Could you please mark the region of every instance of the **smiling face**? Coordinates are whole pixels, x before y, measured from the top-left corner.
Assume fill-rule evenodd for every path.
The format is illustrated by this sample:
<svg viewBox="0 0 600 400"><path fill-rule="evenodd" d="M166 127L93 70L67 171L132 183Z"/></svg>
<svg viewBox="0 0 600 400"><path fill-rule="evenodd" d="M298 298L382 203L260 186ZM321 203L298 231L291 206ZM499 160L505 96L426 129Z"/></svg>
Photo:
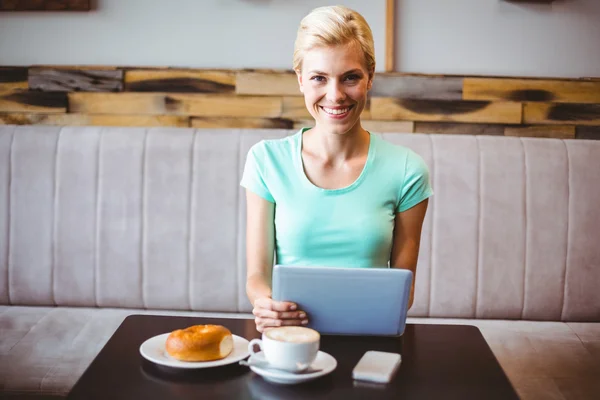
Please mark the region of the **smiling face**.
<svg viewBox="0 0 600 400"><path fill-rule="evenodd" d="M304 95L306 107L315 120L317 129L334 134L345 134L356 129L360 129L360 116L365 106L367 99L367 94L372 84L372 76L367 69L363 52L359 44L354 42L345 45L321 47L315 47L305 52L302 61L302 70L297 72L300 89Z"/></svg>

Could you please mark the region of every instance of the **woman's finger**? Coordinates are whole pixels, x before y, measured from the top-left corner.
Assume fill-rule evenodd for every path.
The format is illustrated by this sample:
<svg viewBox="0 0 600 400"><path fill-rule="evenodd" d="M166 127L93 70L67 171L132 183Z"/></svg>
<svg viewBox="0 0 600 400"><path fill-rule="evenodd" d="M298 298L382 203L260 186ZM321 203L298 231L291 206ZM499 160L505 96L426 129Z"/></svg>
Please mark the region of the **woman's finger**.
<svg viewBox="0 0 600 400"><path fill-rule="evenodd" d="M256 299L254 306L260 308L276 311L282 311L280 312L289 311L294 311L297 309L297 305L291 302L283 302L275 301L267 297Z"/></svg>
<svg viewBox="0 0 600 400"><path fill-rule="evenodd" d="M306 314L302 311L296 312L279 312L273 311L257 308L253 309L253 314L258 317L287 320L288 319L302 319L306 318Z"/></svg>
<svg viewBox="0 0 600 400"><path fill-rule="evenodd" d="M259 324L264 328L272 327L289 326L299 326L304 325L308 322L306 320L294 319L288 319L284 320L280 319L260 318Z"/></svg>
<svg viewBox="0 0 600 400"><path fill-rule="evenodd" d="M297 311L299 312L279 312L277 318L284 320L295 319L299 319L301 320L306 318L306 314L301 311Z"/></svg>
<svg viewBox="0 0 600 400"><path fill-rule="evenodd" d="M297 311L297 306L295 303L283 301L277 301L271 300L271 309L277 311L283 312L288 311Z"/></svg>
<svg viewBox="0 0 600 400"><path fill-rule="evenodd" d="M278 312L269 310L268 309L260 308L255 307L253 310L253 314L257 317L268 318L278 319Z"/></svg>

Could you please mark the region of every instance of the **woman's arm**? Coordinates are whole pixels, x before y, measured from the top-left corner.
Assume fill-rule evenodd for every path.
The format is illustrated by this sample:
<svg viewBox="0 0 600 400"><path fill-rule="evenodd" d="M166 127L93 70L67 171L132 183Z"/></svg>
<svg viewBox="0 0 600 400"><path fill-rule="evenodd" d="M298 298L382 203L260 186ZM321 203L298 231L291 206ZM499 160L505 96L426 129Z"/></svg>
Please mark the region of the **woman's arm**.
<svg viewBox="0 0 600 400"><path fill-rule="evenodd" d="M247 213L246 240L246 253L247 275L246 290L249 299L253 306L256 299L264 297L271 297L271 289L270 285L274 254L274 215L275 205L250 191L246 189Z"/></svg>
<svg viewBox="0 0 600 400"><path fill-rule="evenodd" d="M247 221L246 244L247 274L246 289L247 295L253 307L253 312L257 329L260 333L271 327L286 325L307 325L306 314L297 308L296 304L289 302L272 301L271 276L274 257L275 230L274 225L274 215L275 205L252 192L247 189L246 193L247 201Z"/></svg>
<svg viewBox="0 0 600 400"><path fill-rule="evenodd" d="M396 214L392 248L390 266L394 268L410 269L413 273L413 278L408 309L412 306L414 299L414 292L416 277L416 269L420 243L422 227L428 205L428 199L427 199L407 210Z"/></svg>

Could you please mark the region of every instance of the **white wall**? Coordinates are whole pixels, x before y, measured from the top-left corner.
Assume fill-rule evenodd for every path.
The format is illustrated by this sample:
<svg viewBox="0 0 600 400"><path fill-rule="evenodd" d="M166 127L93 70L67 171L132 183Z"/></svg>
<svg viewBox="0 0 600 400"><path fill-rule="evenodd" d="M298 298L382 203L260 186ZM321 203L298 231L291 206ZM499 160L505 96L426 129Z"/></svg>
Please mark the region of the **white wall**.
<svg viewBox="0 0 600 400"><path fill-rule="evenodd" d="M557 0L550 5L527 5L512 3L501 0L398 0L398 32L397 63L403 72L478 75L582 77L600 77L600 0Z"/></svg>
<svg viewBox="0 0 600 400"><path fill-rule="evenodd" d="M35 64L73 64L198 67L203 68L260 68L291 69L294 42L300 19L314 8L329 3L317 0L97 0L97 10L89 13L0 13L0 64L24 65ZM371 24L376 43L383 43L385 35L385 0L335 0L360 12ZM379 64L384 65L384 48L382 44L376 49Z"/></svg>
<svg viewBox="0 0 600 400"><path fill-rule="evenodd" d="M371 25L375 39L378 70L384 66L385 0L338 0L331 2L312 0L97 0L98 9L88 13L0 13L0 65L28 65L37 64L82 65L160 66L211 68L259 68L290 69L295 34L300 19L314 7L334 3L347 5L362 13ZM397 41L397 70L404 72L448 74L569 77L600 76L600 0L558 0L550 6L512 4L501 0L397 0L398 14Z"/></svg>

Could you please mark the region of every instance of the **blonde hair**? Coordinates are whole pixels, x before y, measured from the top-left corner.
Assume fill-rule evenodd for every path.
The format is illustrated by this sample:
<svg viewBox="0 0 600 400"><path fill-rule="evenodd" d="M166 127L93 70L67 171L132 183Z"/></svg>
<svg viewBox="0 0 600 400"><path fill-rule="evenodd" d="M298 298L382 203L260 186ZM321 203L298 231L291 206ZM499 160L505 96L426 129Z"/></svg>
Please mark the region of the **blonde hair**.
<svg viewBox="0 0 600 400"><path fill-rule="evenodd" d="M298 29L295 44L293 59L293 68L297 71L301 71L304 52L315 47L337 45L344 45L354 41L359 44L363 52L368 72L373 75L375 68L375 62L374 43L371 29L362 15L355 11L343 6L326 6L315 9L303 18Z"/></svg>

